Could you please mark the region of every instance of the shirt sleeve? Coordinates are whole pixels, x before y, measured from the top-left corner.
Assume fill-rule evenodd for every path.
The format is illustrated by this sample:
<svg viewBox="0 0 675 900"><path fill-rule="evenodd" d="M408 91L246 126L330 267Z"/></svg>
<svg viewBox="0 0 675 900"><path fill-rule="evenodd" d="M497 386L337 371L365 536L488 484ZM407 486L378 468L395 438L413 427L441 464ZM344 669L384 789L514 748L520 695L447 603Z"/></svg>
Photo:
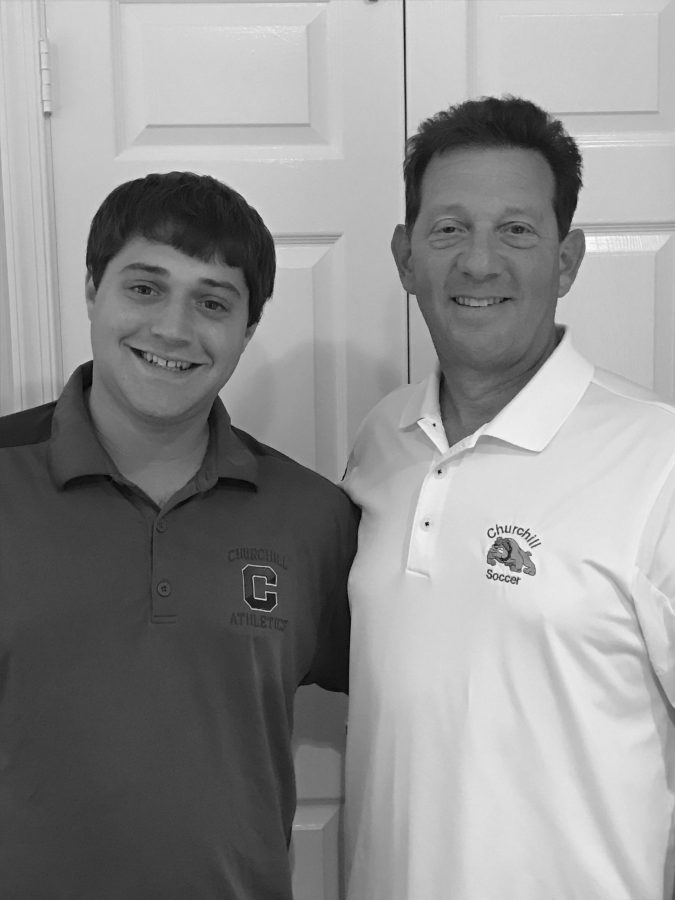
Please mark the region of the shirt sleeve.
<svg viewBox="0 0 675 900"><path fill-rule="evenodd" d="M637 615L652 666L671 705L675 707L675 466L667 475L649 515L641 539L634 572L633 595Z"/></svg>
<svg viewBox="0 0 675 900"><path fill-rule="evenodd" d="M334 553L320 624L316 651L311 667L301 684L316 684L327 690L348 693L349 677L349 653L351 620L347 589L348 576L356 550L359 516L357 508L344 496L340 495L340 513L337 520L337 533L334 545Z"/></svg>

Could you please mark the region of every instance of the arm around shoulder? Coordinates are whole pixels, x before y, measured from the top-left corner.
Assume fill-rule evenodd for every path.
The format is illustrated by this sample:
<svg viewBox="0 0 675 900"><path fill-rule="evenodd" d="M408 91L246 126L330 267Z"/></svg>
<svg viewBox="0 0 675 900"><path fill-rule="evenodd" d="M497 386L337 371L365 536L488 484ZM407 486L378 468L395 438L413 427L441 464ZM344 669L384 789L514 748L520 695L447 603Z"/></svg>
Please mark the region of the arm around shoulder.
<svg viewBox="0 0 675 900"><path fill-rule="evenodd" d="M661 488L650 512L642 535L634 572L633 593L635 608L653 668L671 705L675 708L675 555L673 551L675 547L675 464Z"/></svg>
<svg viewBox="0 0 675 900"><path fill-rule="evenodd" d="M331 570L328 575L316 651L310 671L303 680L303 684L315 683L327 690L348 693L350 627L351 620L347 588L348 577L357 546L359 511L344 493L338 492L334 523L335 533Z"/></svg>

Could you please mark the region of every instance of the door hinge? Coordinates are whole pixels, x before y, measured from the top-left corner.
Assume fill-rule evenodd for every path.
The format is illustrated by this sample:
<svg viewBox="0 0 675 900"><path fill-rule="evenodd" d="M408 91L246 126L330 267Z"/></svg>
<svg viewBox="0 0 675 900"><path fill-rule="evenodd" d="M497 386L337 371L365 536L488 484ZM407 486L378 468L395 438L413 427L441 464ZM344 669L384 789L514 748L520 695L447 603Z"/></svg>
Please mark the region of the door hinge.
<svg viewBox="0 0 675 900"><path fill-rule="evenodd" d="M41 91L42 112L46 116L51 115L52 109L52 97L51 90L52 86L51 77L51 67L49 43L46 39L39 39L39 46Z"/></svg>

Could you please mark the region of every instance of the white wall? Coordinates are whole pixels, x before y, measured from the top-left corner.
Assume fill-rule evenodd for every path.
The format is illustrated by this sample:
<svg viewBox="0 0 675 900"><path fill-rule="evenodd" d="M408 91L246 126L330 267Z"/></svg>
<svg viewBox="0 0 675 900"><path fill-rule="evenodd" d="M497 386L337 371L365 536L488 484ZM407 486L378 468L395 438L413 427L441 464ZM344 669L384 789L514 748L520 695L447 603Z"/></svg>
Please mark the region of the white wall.
<svg viewBox="0 0 675 900"><path fill-rule="evenodd" d="M13 385L11 371L11 350L8 305L8 286L7 277L6 242L2 196L2 159L0 156L0 416L14 411L13 400Z"/></svg>

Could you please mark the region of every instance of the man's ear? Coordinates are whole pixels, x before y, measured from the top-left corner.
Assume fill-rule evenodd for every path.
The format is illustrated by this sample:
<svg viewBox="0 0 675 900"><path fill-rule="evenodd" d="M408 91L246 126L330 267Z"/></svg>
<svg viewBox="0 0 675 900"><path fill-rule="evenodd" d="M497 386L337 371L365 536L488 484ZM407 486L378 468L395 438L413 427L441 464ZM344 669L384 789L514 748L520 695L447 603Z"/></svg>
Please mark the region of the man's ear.
<svg viewBox="0 0 675 900"><path fill-rule="evenodd" d="M247 327L245 334L244 343L244 350L253 336L257 328L259 323L255 322Z"/></svg>
<svg viewBox="0 0 675 900"><path fill-rule="evenodd" d="M558 297L563 297L571 288L585 254L585 234L580 228L570 231L560 244L559 251L559 280Z"/></svg>
<svg viewBox="0 0 675 900"><path fill-rule="evenodd" d="M404 225L400 224L395 227L391 242L391 248L398 271L401 282L407 293L416 294L415 279L411 259L411 244L410 237Z"/></svg>
<svg viewBox="0 0 675 900"><path fill-rule="evenodd" d="M85 277L85 294L88 316L91 321L93 306L95 301L96 291L91 273L88 270Z"/></svg>

